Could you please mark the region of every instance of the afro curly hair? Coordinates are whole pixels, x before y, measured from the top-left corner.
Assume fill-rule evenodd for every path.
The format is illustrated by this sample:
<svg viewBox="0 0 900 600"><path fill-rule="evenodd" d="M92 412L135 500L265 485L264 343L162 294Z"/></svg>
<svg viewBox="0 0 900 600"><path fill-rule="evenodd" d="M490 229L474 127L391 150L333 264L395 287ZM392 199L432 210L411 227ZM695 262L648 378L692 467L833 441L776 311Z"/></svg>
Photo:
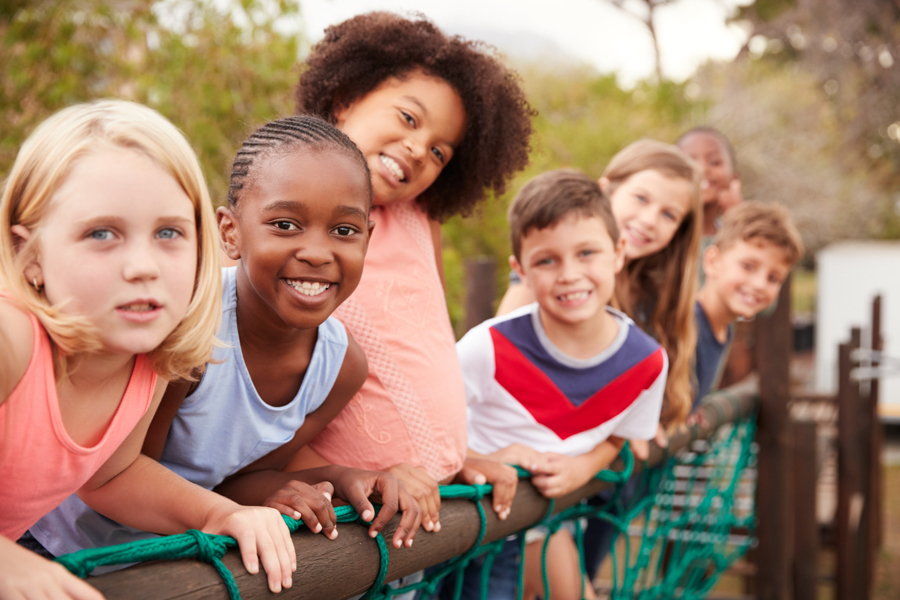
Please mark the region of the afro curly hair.
<svg viewBox="0 0 900 600"><path fill-rule="evenodd" d="M460 94L466 113L466 131L452 158L436 180L418 199L430 218L440 220L455 214L469 214L476 203L482 200L488 190L501 195L509 178L528 163L532 130L531 117L536 113L528 104L516 73L502 64L489 46L479 42L467 41L458 36L448 37L421 14L412 20L387 12L374 12L356 16L326 29L326 37L312 48L295 92L297 112L317 115L334 124L337 110L351 105L390 78L399 79L418 71L444 80Z"/></svg>

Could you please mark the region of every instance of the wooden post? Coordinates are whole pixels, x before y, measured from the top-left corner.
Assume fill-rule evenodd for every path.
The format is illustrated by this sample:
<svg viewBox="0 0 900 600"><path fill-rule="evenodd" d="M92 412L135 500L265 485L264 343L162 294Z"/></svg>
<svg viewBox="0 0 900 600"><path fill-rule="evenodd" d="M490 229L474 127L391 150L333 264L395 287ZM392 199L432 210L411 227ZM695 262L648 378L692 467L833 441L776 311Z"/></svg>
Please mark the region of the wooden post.
<svg viewBox="0 0 900 600"><path fill-rule="evenodd" d="M794 482L794 548L795 552L794 567L794 600L816 600L817 592L819 541L816 505L818 473L816 451L816 422L812 420L796 421L791 424L794 442L794 458L793 462Z"/></svg>
<svg viewBox="0 0 900 600"><path fill-rule="evenodd" d="M496 267L496 262L494 258L489 256L480 256L473 258L466 258L464 263L465 267L465 285L466 293L465 316L465 331L494 316L494 309L493 305L496 295L495 277Z"/></svg>
<svg viewBox="0 0 900 600"><path fill-rule="evenodd" d="M759 376L760 404L757 439L759 443L757 500L758 528L758 560L757 599L762 600L786 600L790 597L793 539L791 489L791 471L788 406L790 391L789 368L792 344L792 331L790 317L791 285L789 277L783 285L773 314L769 318L757 317L756 345Z"/></svg>
<svg viewBox="0 0 900 600"><path fill-rule="evenodd" d="M860 347L860 328L853 328L851 335L851 342L839 346L838 377L838 499L836 515L835 536L837 560L836 569L836 600L854 600L867 597L860 594L862 582L859 571L859 556L861 548L858 544L860 531L859 526L865 499L861 492L860 451L860 419L859 384L851 379L851 372L859 364L852 359L852 352Z"/></svg>
<svg viewBox="0 0 900 600"><path fill-rule="evenodd" d="M882 546L883 503L882 490L883 490L881 457L883 452L884 428L878 413L879 395L879 379L875 378L871 381L870 390L870 412L872 423L871 434L869 438L870 448L870 462L871 466L869 486L867 493L869 507L871 512L870 525L870 552L871 556L870 565L873 570L877 552ZM882 327L882 297L879 295L874 298L872 308L871 335L871 346L873 351L878 352L883 350ZM872 367L878 367L879 361L872 361Z"/></svg>

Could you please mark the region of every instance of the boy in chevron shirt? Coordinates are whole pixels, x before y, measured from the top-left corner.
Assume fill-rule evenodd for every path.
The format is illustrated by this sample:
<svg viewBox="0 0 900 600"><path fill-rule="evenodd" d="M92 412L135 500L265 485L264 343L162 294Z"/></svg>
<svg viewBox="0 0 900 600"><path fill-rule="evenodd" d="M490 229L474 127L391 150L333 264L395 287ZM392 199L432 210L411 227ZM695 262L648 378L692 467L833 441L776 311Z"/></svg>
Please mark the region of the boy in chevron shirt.
<svg viewBox="0 0 900 600"><path fill-rule="evenodd" d="M523 187L508 210L513 250L509 263L535 295L538 302L475 327L456 344L467 392L469 451L520 466L532 472L532 482L543 495L556 499L582 486L619 454L625 439L651 439L657 430L667 371L667 358L664 350L625 315L609 306L616 278L624 263L624 247L608 201L597 183L578 171L559 170L541 174ZM581 576L576 548L570 531L562 529L552 536L547 554L547 565L553 599L581 597ZM518 543L508 541L492 572L490 597L515 597ZM545 532L533 529L526 538L524 598L542 592L540 557ZM479 565L475 564L465 576L475 582ZM590 586L584 586L588 597L592 597Z"/></svg>

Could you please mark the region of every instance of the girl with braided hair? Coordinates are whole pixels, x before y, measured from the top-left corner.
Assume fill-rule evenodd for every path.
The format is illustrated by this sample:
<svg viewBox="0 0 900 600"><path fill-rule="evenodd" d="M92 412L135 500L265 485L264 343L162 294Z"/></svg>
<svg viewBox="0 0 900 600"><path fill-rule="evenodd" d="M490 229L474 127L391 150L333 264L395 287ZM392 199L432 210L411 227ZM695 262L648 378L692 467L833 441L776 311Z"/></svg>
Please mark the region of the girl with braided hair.
<svg viewBox="0 0 900 600"><path fill-rule="evenodd" d="M336 539L336 516L331 503L332 494L356 507L374 537L399 508L403 515L393 538L394 547L410 546L420 523L418 505L393 475L335 466L296 472L282 471L289 459L344 407L366 378L366 360L360 348L331 314L354 290L359 281L372 226L369 217L372 194L368 168L355 144L331 125L313 116L283 118L262 126L245 141L234 161L227 205L218 209L219 233L227 255L238 263L222 270L222 323L217 336L223 342L198 380L170 383L144 442L143 453L198 485L218 492L244 505L266 505L294 518L302 518L311 530ZM30 530L34 538L53 555L153 536L118 524L94 512L72 496ZM378 492L384 505L377 516L368 496Z"/></svg>

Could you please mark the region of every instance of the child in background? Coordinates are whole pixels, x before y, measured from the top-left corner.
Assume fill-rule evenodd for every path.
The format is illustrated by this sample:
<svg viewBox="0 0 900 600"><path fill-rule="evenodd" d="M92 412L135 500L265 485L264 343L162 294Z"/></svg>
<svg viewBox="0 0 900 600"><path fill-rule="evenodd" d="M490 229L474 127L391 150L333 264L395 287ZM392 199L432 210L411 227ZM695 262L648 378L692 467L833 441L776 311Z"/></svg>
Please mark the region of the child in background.
<svg viewBox="0 0 900 600"><path fill-rule="evenodd" d="M532 113L513 73L477 44L446 35L425 19L408 20L385 12L360 15L328 29L325 38L313 48L297 88L297 111L315 113L333 123L359 146L371 171L375 205L370 216L376 225L359 288L335 313L364 349L370 374L353 401L294 460L289 469L332 463L391 472L400 478L422 507L424 529L440 530L438 483L456 479L462 483L495 483L494 509L503 516L511 504L516 482L515 470L496 462L466 458L465 395L442 285L440 220L469 210L484 197L486 187L499 194L508 178L527 163Z"/></svg>
<svg viewBox="0 0 900 600"><path fill-rule="evenodd" d="M774 302L792 267L800 260L804 251L801 237L794 225L788 211L781 205L747 201L733 208L726 213L712 243L703 254L703 264L707 279L699 292L695 311L698 328L698 339L695 364L698 385L692 410L697 409L702 399L718 383L733 335L733 323L737 318L751 319Z"/></svg>
<svg viewBox="0 0 900 600"><path fill-rule="evenodd" d="M561 170L544 173L524 186L508 209L513 251L510 264L537 299L535 303L472 328L457 345L467 391L469 445L477 452L531 470L533 483L546 497L559 498L583 486L618 455L624 438L650 439L656 434L667 371L665 351L622 313L607 306L614 295L617 273L623 268L628 238L621 237L608 201L597 182L576 171ZM582 598L580 563L571 533L563 528L552 536L547 553L547 568L552 598ZM532 530L526 538L524 599L542 594L541 551L546 531ZM491 578L491 587L501 585L507 597L516 598L518 542L508 540ZM478 565L466 575L471 593L478 590ZM587 597L594 597L588 584ZM499 597L499 589L488 595Z"/></svg>
<svg viewBox="0 0 900 600"><path fill-rule="evenodd" d="M725 212L742 201L741 186L735 152L729 140L717 129L707 126L699 126L688 131L676 140L676 145L702 168L704 179L701 186L704 211L703 220L704 226L703 235L709 237L715 235L719 220Z"/></svg>
<svg viewBox="0 0 900 600"><path fill-rule="evenodd" d="M219 313L219 263L211 204L197 159L179 131L155 111L124 101L104 101L67 108L41 124L23 145L2 191L0 214L0 333L16 343L0 345L0 363L6 376L0 386L0 598L55 597L100 598L101 594L60 567L15 544L16 540L45 513L74 492L95 509L131 525L164 533L179 533L191 528L233 536L238 540L246 570L255 574L261 558L272 592L290 586L296 559L289 532L277 510L246 507L187 482L140 453L142 441L169 379L189 377L211 357Z"/></svg>
<svg viewBox="0 0 900 600"><path fill-rule="evenodd" d="M357 508L375 536L399 508L404 511L393 545L411 544L418 526L416 503L392 475L334 466L300 473L281 472L290 457L329 422L357 392L367 373L363 352L330 313L353 292L359 282L372 225L368 218L372 198L368 167L352 141L318 117L287 117L264 125L245 141L234 162L227 205L217 211L226 254L238 264L223 270L223 320L218 336L227 346L217 350L199 381L171 383L148 433L143 452L194 483L210 490L228 480L218 491L245 505L270 505L333 539L337 536L331 493ZM94 512L73 496L30 529L35 539L54 555L153 537L150 533L128 529ZM377 517L367 495L378 491L384 505Z"/></svg>

